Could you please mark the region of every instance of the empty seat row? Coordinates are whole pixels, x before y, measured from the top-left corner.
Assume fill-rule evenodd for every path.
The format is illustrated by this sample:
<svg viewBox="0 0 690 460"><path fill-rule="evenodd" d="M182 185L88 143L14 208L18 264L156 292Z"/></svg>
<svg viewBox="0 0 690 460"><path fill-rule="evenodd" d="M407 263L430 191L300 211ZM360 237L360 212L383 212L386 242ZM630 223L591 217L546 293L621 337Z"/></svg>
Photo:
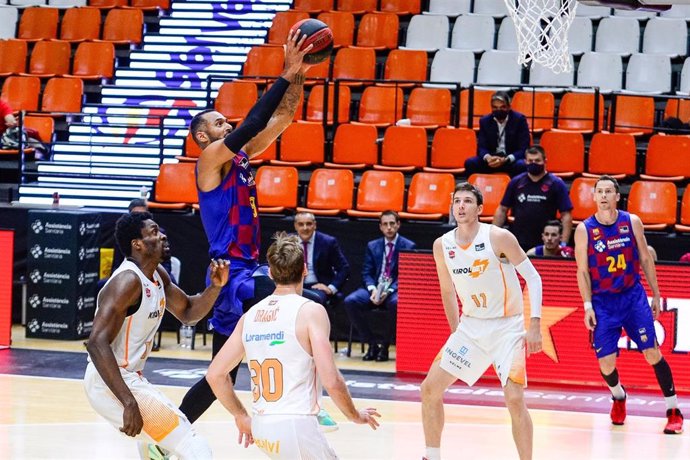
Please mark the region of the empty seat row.
<svg viewBox="0 0 690 460"><path fill-rule="evenodd" d="M22 40L2 40L0 44L0 77L12 75L23 75L27 74L45 78L64 75L87 79L112 78L115 56L114 45L110 42L83 42L78 45L72 62L71 53L71 47L69 42L56 40L36 42L32 51L27 73L27 42Z"/></svg>
<svg viewBox="0 0 690 460"><path fill-rule="evenodd" d="M107 13L101 35L101 15L100 10L93 8L73 8L66 11L61 21L59 21L59 10L55 8L32 8L24 10L19 20L19 25L15 36L16 16L14 22L8 23L5 12L6 8L0 8L0 39L7 38L15 38L31 41L54 39L59 38L63 40L73 41L94 40L100 39L117 43L140 43L142 39L143 21L143 12L139 9L112 9ZM58 24L61 31L58 36Z"/></svg>
<svg viewBox="0 0 690 460"><path fill-rule="evenodd" d="M53 77L47 81L41 98L40 111L45 112L76 113L81 111L83 99L83 83L81 79L75 78L69 78ZM0 97L6 101L14 111L39 111L39 97L41 93L41 80L37 77L25 77L11 76L4 80Z"/></svg>
<svg viewBox="0 0 690 460"><path fill-rule="evenodd" d="M310 13L318 13L331 10L335 10L347 12L354 14L362 14L376 11L393 13L401 15L418 14L420 11L421 5L421 0L338 0L334 2L333 0L295 0L293 8L298 11Z"/></svg>

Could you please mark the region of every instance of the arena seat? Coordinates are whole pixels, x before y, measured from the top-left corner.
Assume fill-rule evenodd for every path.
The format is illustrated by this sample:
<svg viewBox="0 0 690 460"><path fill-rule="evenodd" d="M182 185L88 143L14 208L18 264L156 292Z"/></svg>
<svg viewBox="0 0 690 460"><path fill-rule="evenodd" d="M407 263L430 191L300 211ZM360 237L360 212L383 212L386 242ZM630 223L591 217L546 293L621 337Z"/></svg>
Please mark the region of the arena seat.
<svg viewBox="0 0 690 460"><path fill-rule="evenodd" d="M532 132L539 132L548 131L553 128L553 123L555 107L555 99L553 94L549 92L539 91L519 91L514 94L511 104L511 108L523 114L527 117L529 127Z"/></svg>
<svg viewBox="0 0 690 460"><path fill-rule="evenodd" d="M32 7L24 10L19 21L19 26L17 38L29 41L34 41L56 39L57 35L59 10L55 8L43 7Z"/></svg>
<svg viewBox="0 0 690 460"><path fill-rule="evenodd" d="M101 20L101 14L99 10L95 8L69 8L65 13L60 24L60 39L72 42L78 42L88 40L97 40L100 38Z"/></svg>
<svg viewBox="0 0 690 460"><path fill-rule="evenodd" d="M544 149L546 153L546 169L550 172L562 178L571 178L584 172L585 146L584 138L582 134L577 132L559 132L547 131L541 137L540 144Z"/></svg>
<svg viewBox="0 0 690 460"><path fill-rule="evenodd" d="M148 11L153 10L168 10L170 7L170 0L130 0L130 7L144 10Z"/></svg>
<svg viewBox="0 0 690 460"><path fill-rule="evenodd" d="M354 14L360 15L366 12L372 12L376 10L377 6L378 0L337 0L337 10L350 12Z"/></svg>
<svg viewBox="0 0 690 460"><path fill-rule="evenodd" d="M120 7L126 7L128 4L128 0L88 0L88 6L103 9L110 9Z"/></svg>
<svg viewBox="0 0 690 460"><path fill-rule="evenodd" d="M26 128L30 128L36 130L39 134L41 141L47 144L51 144L53 142L53 138L55 127L54 119L50 117L25 115L23 121L23 123Z"/></svg>
<svg viewBox="0 0 690 460"><path fill-rule="evenodd" d="M592 19L587 17L581 17L576 15L568 31L568 45L570 54L577 55L592 51L593 36L593 28ZM579 4L578 7L582 5Z"/></svg>
<svg viewBox="0 0 690 460"><path fill-rule="evenodd" d="M394 13L398 15L414 15L419 14L421 9L420 0L380 0L379 10L383 12L389 12Z"/></svg>
<svg viewBox="0 0 690 460"><path fill-rule="evenodd" d="M282 213L289 209L294 210L297 206L297 201L299 177L298 171L295 167L285 166L261 166L256 173L256 179L257 200L259 204L258 212L265 213Z"/></svg>
<svg viewBox="0 0 690 460"><path fill-rule="evenodd" d="M287 36L289 31L293 25L302 20L310 18L308 12L302 11L289 10L287 11L280 11L275 14L270 29L269 28L267 43L269 44L283 46L286 42Z"/></svg>
<svg viewBox="0 0 690 460"><path fill-rule="evenodd" d="M643 39L642 52L646 54L662 54L673 58L687 55L687 42L688 36L686 20L678 18L657 18L650 19L646 24Z"/></svg>
<svg viewBox="0 0 690 460"><path fill-rule="evenodd" d="M219 89L214 105L215 110L224 115L229 122L237 122L244 118L258 99L258 89L256 83L249 81L238 81L224 82Z"/></svg>
<svg viewBox="0 0 690 460"><path fill-rule="evenodd" d="M36 76L40 78L50 78L56 76L61 76L70 72L70 63L71 47L69 42L58 40L41 40L35 44L31 54L28 75Z"/></svg>
<svg viewBox="0 0 690 460"><path fill-rule="evenodd" d="M331 10L333 7L333 0L295 0L294 4L292 8L297 11L304 11L313 14Z"/></svg>
<svg viewBox="0 0 690 460"><path fill-rule="evenodd" d="M403 92L401 88L373 86L368 86L364 91L360 101L358 122L363 123L372 124L380 127L384 127L393 124L398 120L402 118L403 110Z"/></svg>
<svg viewBox="0 0 690 460"><path fill-rule="evenodd" d="M622 89L623 73L623 63L620 55L603 52L585 52L580 61L577 72L577 84L581 87L599 87L601 93L605 94Z"/></svg>
<svg viewBox="0 0 690 460"><path fill-rule="evenodd" d="M420 126L426 128L434 129L440 126L450 126L452 97L450 90L443 88L414 88L410 94L407 105L407 118L409 118L413 126Z"/></svg>
<svg viewBox="0 0 690 460"><path fill-rule="evenodd" d="M472 13L479 15L487 15L495 17L500 18L504 17L508 15L508 10L503 0L482 0L480 1L475 1L473 5L473 9Z"/></svg>
<svg viewBox="0 0 690 460"><path fill-rule="evenodd" d="M317 164L323 164L324 160L324 151L325 137L322 123L303 122L298 123L292 123L282 134L280 138L280 147L279 160L272 161L271 164L284 166L307 167Z"/></svg>
<svg viewBox="0 0 690 460"><path fill-rule="evenodd" d="M373 80L375 77L376 61L376 55L374 50L370 48L361 48L352 47L348 48L343 48L339 49L335 57L332 75L333 79L352 79ZM350 81L341 83L353 86L361 86L363 82Z"/></svg>
<svg viewBox="0 0 690 460"><path fill-rule="evenodd" d="M447 48L450 26L447 16L437 15L416 15L411 18L407 31L405 42L405 49L427 51L434 51Z"/></svg>
<svg viewBox="0 0 690 460"><path fill-rule="evenodd" d="M635 18L609 16L603 18L599 23L596 34L595 51L600 52L618 54L624 56L639 52L640 32L639 22Z"/></svg>
<svg viewBox="0 0 690 460"><path fill-rule="evenodd" d="M471 103L473 115L473 122L472 129L479 130L479 119L485 115L491 113L491 98L495 91L493 90L485 90L475 89L473 93L473 103ZM468 127L469 118L470 96L470 89L463 89L460 94L459 109L459 123L461 127Z"/></svg>
<svg viewBox="0 0 690 460"><path fill-rule="evenodd" d="M451 201L451 197L455 187L455 180L453 175L448 173L440 173L418 172L413 177L408 190L406 211L400 212L400 216L405 219L424 220L438 220L449 213Z"/></svg>
<svg viewBox="0 0 690 460"><path fill-rule="evenodd" d="M665 119L672 117L677 118L686 123L690 122L690 99L667 99L663 117Z"/></svg>
<svg viewBox="0 0 690 460"><path fill-rule="evenodd" d="M427 137L425 129L421 127L409 126L389 126L385 131L383 142L381 161L380 164L375 164L373 169L394 170L408 172L423 168L427 162Z"/></svg>
<svg viewBox="0 0 690 460"><path fill-rule="evenodd" d="M198 198L195 179L195 163L165 163L160 165L159 175L155 183L155 200L149 200L148 203L149 208L156 209L181 210L189 207L193 204L198 203Z"/></svg>
<svg viewBox="0 0 690 460"><path fill-rule="evenodd" d="M473 174L468 178L468 182L480 189L483 195L483 209L479 217L481 222L492 222L495 211L499 206L511 177L506 174L498 173L492 174Z"/></svg>
<svg viewBox="0 0 690 460"><path fill-rule="evenodd" d="M444 87L455 90L456 86L451 83L455 83L466 86L474 82L475 58L473 51L450 49L441 49L435 53L431 67L429 81L433 83L424 84L425 87Z"/></svg>
<svg viewBox="0 0 690 460"><path fill-rule="evenodd" d="M41 108L41 112L59 112L74 113L81 112L83 97L83 83L80 79L54 77L48 80L43 93Z"/></svg>
<svg viewBox="0 0 690 460"><path fill-rule="evenodd" d="M363 173L357 191L356 208L347 210L347 215L351 217L367 217L378 218L383 211L388 210L392 210L399 212L403 210L404 190L404 176L402 172L398 171L388 171L368 170Z"/></svg>
<svg viewBox="0 0 690 460"><path fill-rule="evenodd" d="M14 7L2 7L0 10L0 40L11 39L15 38L16 34L16 29L18 18L18 9Z"/></svg>
<svg viewBox="0 0 690 460"><path fill-rule="evenodd" d="M596 133L592 138L589 146L588 165L587 171L582 174L588 177L599 177L600 175L607 174L619 180L623 179L628 176L634 176L636 173L636 144L633 136L625 133Z"/></svg>
<svg viewBox="0 0 690 460"><path fill-rule="evenodd" d="M495 29L494 20L491 16L483 15L464 15L457 18L453 27L451 39L451 48L472 51L476 53L493 49Z"/></svg>
<svg viewBox="0 0 690 460"><path fill-rule="evenodd" d="M306 115L305 119L308 121L317 122L323 121L324 109L324 85L315 85L311 90L307 102ZM344 85L339 85L338 90L338 123L349 123L351 95L350 88ZM331 83L328 88L328 106L327 123L331 125L334 121L333 116L334 112L335 94L335 85Z"/></svg>
<svg viewBox="0 0 690 460"><path fill-rule="evenodd" d="M653 97L634 96L622 95L615 95L615 126L613 126L613 131L619 133L628 133L634 136L639 136L653 133L654 126L655 104Z"/></svg>
<svg viewBox="0 0 690 460"><path fill-rule="evenodd" d="M470 13L471 0L429 0L429 6L428 13L434 15L444 15L453 18Z"/></svg>
<svg viewBox="0 0 690 460"><path fill-rule="evenodd" d="M657 134L652 136L649 140L645 157L645 173L640 175L641 178L647 180L659 180L676 182L685 180L690 177L690 137L683 135L661 135Z"/></svg>
<svg viewBox="0 0 690 460"><path fill-rule="evenodd" d="M375 49L375 50L394 49L398 47L398 38L399 20L397 15L392 13L367 13L361 19L357 28L356 46Z"/></svg>
<svg viewBox="0 0 690 460"><path fill-rule="evenodd" d="M10 39L8 40L0 40L0 77L6 77L15 74L20 74L26 72L27 45L27 41L21 40Z"/></svg>
<svg viewBox="0 0 690 460"><path fill-rule="evenodd" d="M65 76L74 77L86 80L96 80L105 78L109 79L113 77L115 58L115 49L113 44L108 42L84 42L79 44L75 53L72 73Z"/></svg>
<svg viewBox="0 0 690 460"><path fill-rule="evenodd" d="M144 18L142 10L137 9L112 9L107 14L104 25L102 39L110 42L121 44L139 44L142 40Z"/></svg>
<svg viewBox="0 0 690 460"><path fill-rule="evenodd" d="M312 172L308 186L306 207L298 207L297 212L310 212L315 215L330 216L336 216L352 208L354 187L354 176L351 170L319 168Z"/></svg>
<svg viewBox="0 0 690 460"><path fill-rule="evenodd" d="M175 156L179 161L183 161L196 162L201 153L200 147L196 144L192 138L191 132L188 132L183 144L183 155Z"/></svg>
<svg viewBox="0 0 690 460"><path fill-rule="evenodd" d="M10 76L4 80L0 97L4 100L16 111L34 111L38 110L38 105L39 95L41 87L41 83L39 77L25 76Z"/></svg>
<svg viewBox="0 0 690 460"><path fill-rule="evenodd" d="M333 143L333 147L332 162L326 162L325 166L329 168L364 169L372 166L378 162L377 128L373 125L361 124L342 124L337 127Z"/></svg>
<svg viewBox="0 0 690 460"><path fill-rule="evenodd" d="M557 123L557 130L577 131L583 133L592 133L595 129L594 123L595 119L595 98L594 93L565 93L561 99L558 110ZM600 130L604 127L604 117L605 109L603 96L599 93L598 116L597 128Z"/></svg>
<svg viewBox="0 0 690 460"><path fill-rule="evenodd" d="M626 71L626 80L624 92L628 93L647 94L671 93L672 73L671 59L668 56L659 54L638 54L631 55Z"/></svg>
<svg viewBox="0 0 690 460"><path fill-rule="evenodd" d="M685 187L681 202L681 207L679 223L674 226L675 230L678 232L686 233L690 232L690 187Z"/></svg>
<svg viewBox="0 0 690 460"><path fill-rule="evenodd" d="M423 82L427 80L427 72L428 60L426 51L406 49L396 49L390 51L386 60L384 71L384 80L407 80ZM399 86L404 87L411 87L416 85L416 83L394 83ZM380 85L387 85L387 83L380 83Z"/></svg>
<svg viewBox="0 0 690 460"><path fill-rule="evenodd" d="M554 73L551 69L533 62L531 64L529 75L529 81L530 85L535 85L537 91L547 91L553 93L561 93L574 85L574 71L575 67L571 57L571 63L574 66L568 71L562 72L558 74Z"/></svg>
<svg viewBox="0 0 690 460"><path fill-rule="evenodd" d="M244 79L249 79L254 80L260 84L266 84L270 79L278 77L283 72L284 58L284 51L282 47L264 46L256 46L251 48L248 54L242 70L242 75Z"/></svg>
<svg viewBox="0 0 690 460"><path fill-rule="evenodd" d="M317 19L318 19L327 24L333 33L334 43L334 48L353 46L354 41L355 19L352 13L345 11L327 11L318 15Z"/></svg>
<svg viewBox="0 0 690 460"><path fill-rule="evenodd" d="M672 182L652 181L648 181L638 180L633 183L629 192L627 202L627 210L639 216L642 221L645 230L665 230L667 227L676 223L677 203L677 188Z"/></svg>
<svg viewBox="0 0 690 460"><path fill-rule="evenodd" d="M579 177L574 179L571 185L569 193L573 208L571 212L574 224L577 224L594 214L597 209L596 203L594 199L594 187L597 179L592 177Z"/></svg>
<svg viewBox="0 0 690 460"><path fill-rule="evenodd" d="M435 131L431 149L430 165L423 168L424 172L433 172L438 173L445 172L455 174L461 174L465 172L464 163L466 159L475 156L477 152L477 145L476 134L474 130L466 128L440 128Z"/></svg>

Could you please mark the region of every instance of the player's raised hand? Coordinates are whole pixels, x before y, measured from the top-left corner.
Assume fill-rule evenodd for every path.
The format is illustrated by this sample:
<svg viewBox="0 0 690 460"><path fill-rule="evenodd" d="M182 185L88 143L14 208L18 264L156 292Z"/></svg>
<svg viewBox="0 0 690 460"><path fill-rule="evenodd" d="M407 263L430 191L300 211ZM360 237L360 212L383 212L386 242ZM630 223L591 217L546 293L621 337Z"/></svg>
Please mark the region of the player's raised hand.
<svg viewBox="0 0 690 460"><path fill-rule="evenodd" d="M254 443L254 440L251 431L251 418L247 413L235 417L235 422L239 432L238 440L238 444L244 444L245 448Z"/></svg>
<svg viewBox="0 0 690 460"><path fill-rule="evenodd" d="M294 75L305 72L310 66L302 61L304 57L313 47L313 43L309 45L302 50L300 50L308 35L302 34L299 29L293 31L289 31L286 44L284 45L285 53L284 73L283 76L290 81Z"/></svg>
<svg viewBox="0 0 690 460"><path fill-rule="evenodd" d="M223 259L212 259L210 266L210 277L211 285L218 287L223 287L227 283L229 275L230 261Z"/></svg>
<svg viewBox="0 0 690 460"><path fill-rule="evenodd" d="M585 310L584 320L586 328L590 331L594 331L595 328L597 323L596 316L594 310L595 309L590 308Z"/></svg>
<svg viewBox="0 0 690 460"><path fill-rule="evenodd" d="M375 419L382 417L375 408L366 408L358 411L358 417L352 420L355 424L368 424L372 429L376 430L379 425L379 421Z"/></svg>
<svg viewBox="0 0 690 460"><path fill-rule="evenodd" d="M139 434L143 427L143 420L137 403L133 402L132 404L127 404L124 406L123 421L123 425L119 430L128 436L134 437Z"/></svg>

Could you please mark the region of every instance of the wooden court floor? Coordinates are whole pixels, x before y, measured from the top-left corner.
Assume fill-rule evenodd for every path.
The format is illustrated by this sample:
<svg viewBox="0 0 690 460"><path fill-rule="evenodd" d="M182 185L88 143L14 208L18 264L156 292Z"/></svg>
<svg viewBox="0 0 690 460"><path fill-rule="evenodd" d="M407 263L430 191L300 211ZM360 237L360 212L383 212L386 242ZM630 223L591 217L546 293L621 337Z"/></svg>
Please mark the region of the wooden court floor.
<svg viewBox="0 0 690 460"><path fill-rule="evenodd" d="M135 443L120 434L93 412L88 404L80 380L20 375L0 375L0 459L137 459ZM690 431L678 436L662 435L663 419L656 417L629 416L624 427L612 427L607 414L538 410L531 410L535 435L534 459L646 459L690 459ZM378 460L383 459L421 459L424 445L419 402L371 400L356 400L358 407L377 407L382 414L381 428L376 431L346 422L329 399L325 398L323 403L340 425L339 430L326 436L342 459ZM446 428L444 432L442 452L445 459L517 459L512 441L508 414L504 408L450 404L446 406ZM210 443L216 459L260 459L265 457L255 446L245 449L236 444L237 432L231 419L218 402L194 425ZM185 387L166 386L162 390L175 402L179 402L186 391ZM250 394L243 391L239 396L247 406ZM34 346L18 339L14 346ZM73 342L69 346L78 349L80 345Z"/></svg>

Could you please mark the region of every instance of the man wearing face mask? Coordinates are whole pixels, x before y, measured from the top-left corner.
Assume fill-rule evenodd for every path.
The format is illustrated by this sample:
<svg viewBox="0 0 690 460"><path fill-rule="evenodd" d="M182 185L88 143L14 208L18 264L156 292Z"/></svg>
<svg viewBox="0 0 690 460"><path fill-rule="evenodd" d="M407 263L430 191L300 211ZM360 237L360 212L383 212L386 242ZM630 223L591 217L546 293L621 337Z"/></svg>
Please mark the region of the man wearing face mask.
<svg viewBox="0 0 690 460"><path fill-rule="evenodd" d="M479 122L479 130L477 134L478 153L476 157L468 158L465 162L466 176L476 173L489 173L500 172L507 173L512 177L525 171L525 151L530 143L530 135L526 117L521 113L511 110L511 99L507 92L497 91L491 98L492 113L481 118Z"/></svg>
<svg viewBox="0 0 690 460"><path fill-rule="evenodd" d="M525 155L525 160L527 171L514 177L508 185L500 205L496 211L492 223L497 226L502 226L506 223L508 210L511 209L515 219L510 228L523 249L527 250L541 244L541 233L548 221L556 218L557 212L560 212L562 225L561 244L566 246L569 241L572 233L572 218L571 211L573 207L567 188L562 179L546 171L545 167L546 157L544 149L538 145L527 148Z"/></svg>

